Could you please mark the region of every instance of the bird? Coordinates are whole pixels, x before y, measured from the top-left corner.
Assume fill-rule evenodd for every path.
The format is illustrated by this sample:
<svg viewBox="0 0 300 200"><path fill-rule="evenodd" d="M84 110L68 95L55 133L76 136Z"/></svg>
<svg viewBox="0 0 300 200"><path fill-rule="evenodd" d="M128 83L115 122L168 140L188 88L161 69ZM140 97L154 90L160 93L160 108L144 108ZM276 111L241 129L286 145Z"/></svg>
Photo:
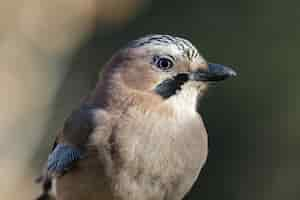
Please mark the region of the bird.
<svg viewBox="0 0 300 200"><path fill-rule="evenodd" d="M200 173L207 159L208 153L208 135L199 111L201 111L200 98L204 96L210 83L214 83L238 75L233 69L224 65L207 62L190 41L181 37L164 34L153 34L144 36L130 42L115 53L112 57L104 66L100 78L93 90L67 118L63 126L59 131L41 177L39 179L43 189L42 194L36 199L79 200L85 199L94 200L182 200L190 190Z"/></svg>

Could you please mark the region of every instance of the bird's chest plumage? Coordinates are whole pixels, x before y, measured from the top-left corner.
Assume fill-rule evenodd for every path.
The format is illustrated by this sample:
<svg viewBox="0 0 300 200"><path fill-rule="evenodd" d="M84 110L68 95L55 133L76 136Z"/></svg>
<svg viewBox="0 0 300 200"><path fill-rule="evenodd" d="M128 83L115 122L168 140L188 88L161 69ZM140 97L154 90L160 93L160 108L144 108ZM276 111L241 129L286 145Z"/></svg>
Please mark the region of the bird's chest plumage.
<svg viewBox="0 0 300 200"><path fill-rule="evenodd" d="M122 123L115 129L122 134L116 134L115 142L118 146L118 160L115 166L117 166L115 179L116 178L118 185L115 186L121 195L129 195L123 199L140 199L145 196L149 199L162 199L166 200L171 199L181 199L186 192L190 189L206 159L207 153L207 135L200 116L195 112L190 112L178 114L172 116L164 116L159 113L153 112L142 112L137 109L132 109L128 111Z"/></svg>

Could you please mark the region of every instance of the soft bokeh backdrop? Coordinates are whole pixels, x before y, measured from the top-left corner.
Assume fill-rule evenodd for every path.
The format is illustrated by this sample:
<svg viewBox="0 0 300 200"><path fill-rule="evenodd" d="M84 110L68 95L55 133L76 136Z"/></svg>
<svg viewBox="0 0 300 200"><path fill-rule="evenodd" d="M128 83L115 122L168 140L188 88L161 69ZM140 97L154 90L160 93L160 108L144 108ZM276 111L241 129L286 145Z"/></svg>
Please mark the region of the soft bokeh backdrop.
<svg viewBox="0 0 300 200"><path fill-rule="evenodd" d="M185 37L191 40L209 61L233 65L240 75L236 79L227 81L212 88L201 104L201 111L209 133L210 145L208 162L198 181L186 199L270 200L284 199L295 200L300 199L300 161L299 157L300 145L300 135L298 126L300 114L300 108L296 103L300 101L299 76L300 21L299 1L259 0L215 0L207 1L191 0L187 1L173 0L71 0L45 0L9 1L1 0L0 13L0 83L1 87L0 112L0 199L31 199L40 192L39 187L33 183L33 179L38 176L44 162L53 142L57 129L62 126L63 120L96 83L102 64L120 47L136 37L151 33L166 33Z"/></svg>

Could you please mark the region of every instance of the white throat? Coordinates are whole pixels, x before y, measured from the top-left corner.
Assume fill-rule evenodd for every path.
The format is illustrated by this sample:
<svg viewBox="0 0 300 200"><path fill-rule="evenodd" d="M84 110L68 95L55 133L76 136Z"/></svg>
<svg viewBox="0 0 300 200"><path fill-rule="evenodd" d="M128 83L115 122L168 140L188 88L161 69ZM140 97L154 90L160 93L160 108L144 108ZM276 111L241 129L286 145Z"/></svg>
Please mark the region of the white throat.
<svg viewBox="0 0 300 200"><path fill-rule="evenodd" d="M187 115L185 114L192 115L198 115L196 111L197 102L197 98L200 93L199 87L196 87L199 85L194 85L198 83L193 82L189 82L185 84L184 84L181 89L178 93L171 97L167 100L167 103L171 105L174 110L176 114L181 115Z"/></svg>

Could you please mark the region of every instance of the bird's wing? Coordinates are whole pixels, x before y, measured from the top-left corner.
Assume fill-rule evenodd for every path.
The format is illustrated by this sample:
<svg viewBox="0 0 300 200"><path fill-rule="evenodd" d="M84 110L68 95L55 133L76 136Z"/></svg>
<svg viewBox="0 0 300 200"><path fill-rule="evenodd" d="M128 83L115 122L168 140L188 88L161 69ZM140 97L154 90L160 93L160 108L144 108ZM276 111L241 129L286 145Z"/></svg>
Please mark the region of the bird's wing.
<svg viewBox="0 0 300 200"><path fill-rule="evenodd" d="M85 146L95 126L93 116L96 109L95 107L88 105L83 105L78 109L72 112L70 116L67 119L62 130L60 132L53 147L53 149L48 158L47 165L47 169L48 173L53 174L57 174L61 175L71 168L75 161L81 159L84 155L85 150Z"/></svg>
<svg viewBox="0 0 300 200"><path fill-rule="evenodd" d="M48 157L48 161L42 176L37 181L42 182L43 188L43 194L37 199L48 199L46 198L42 198L43 196L48 197L51 186L51 180L53 176L60 176L69 171L74 165L79 160L85 156L85 148L89 138L92 133L95 126L94 119L95 112L100 109L93 106L87 105L83 105L78 109L74 110L71 114L66 120L63 129L60 130L58 135L53 146L52 151ZM96 124L99 124L99 119Z"/></svg>

